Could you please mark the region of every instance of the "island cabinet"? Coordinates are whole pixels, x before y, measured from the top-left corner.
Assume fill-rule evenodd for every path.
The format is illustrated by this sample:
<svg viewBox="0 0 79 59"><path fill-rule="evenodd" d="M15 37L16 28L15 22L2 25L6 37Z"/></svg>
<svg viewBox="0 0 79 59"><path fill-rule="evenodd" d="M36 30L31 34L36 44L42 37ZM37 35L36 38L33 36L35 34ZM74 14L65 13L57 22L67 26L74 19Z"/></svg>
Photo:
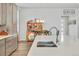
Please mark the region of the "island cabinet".
<svg viewBox="0 0 79 59"><path fill-rule="evenodd" d="M5 39L1 39L0 42L0 56L5 56Z"/></svg>
<svg viewBox="0 0 79 59"><path fill-rule="evenodd" d="M15 36L10 37L6 38L6 56L10 55L12 52L16 50L17 46L17 37Z"/></svg>

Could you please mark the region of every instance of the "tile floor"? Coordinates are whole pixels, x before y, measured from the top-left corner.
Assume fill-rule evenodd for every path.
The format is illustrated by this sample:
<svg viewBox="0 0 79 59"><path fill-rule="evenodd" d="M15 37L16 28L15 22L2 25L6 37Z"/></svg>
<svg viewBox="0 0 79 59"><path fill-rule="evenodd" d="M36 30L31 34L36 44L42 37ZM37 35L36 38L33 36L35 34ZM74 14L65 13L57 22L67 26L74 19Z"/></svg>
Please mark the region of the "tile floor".
<svg viewBox="0 0 79 59"><path fill-rule="evenodd" d="M31 46L31 44L29 45L26 44L26 42L19 42L18 45L18 47L15 52L13 52L11 56L27 56L29 50Z"/></svg>

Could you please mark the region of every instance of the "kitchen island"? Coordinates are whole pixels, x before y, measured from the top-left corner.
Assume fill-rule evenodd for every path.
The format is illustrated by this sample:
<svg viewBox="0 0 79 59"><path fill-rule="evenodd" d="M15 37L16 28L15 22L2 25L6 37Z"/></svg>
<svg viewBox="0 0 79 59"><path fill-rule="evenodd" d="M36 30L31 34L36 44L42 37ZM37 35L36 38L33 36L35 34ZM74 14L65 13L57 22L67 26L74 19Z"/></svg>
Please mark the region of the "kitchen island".
<svg viewBox="0 0 79 59"><path fill-rule="evenodd" d="M73 41L74 42L70 41L68 42L68 41L65 42L59 42L59 44L57 44L58 47L37 47L37 42L39 42L39 41L53 41L55 43L55 38L53 38L53 36L38 36L35 39L29 51L28 56L79 56L79 42L77 41L76 42ZM70 40L70 39L66 38L67 40ZM72 39L71 39L72 40Z"/></svg>
<svg viewBox="0 0 79 59"><path fill-rule="evenodd" d="M11 54L12 52L16 50L17 46L17 34L12 34L14 35L4 35L0 36L0 56L7 56Z"/></svg>

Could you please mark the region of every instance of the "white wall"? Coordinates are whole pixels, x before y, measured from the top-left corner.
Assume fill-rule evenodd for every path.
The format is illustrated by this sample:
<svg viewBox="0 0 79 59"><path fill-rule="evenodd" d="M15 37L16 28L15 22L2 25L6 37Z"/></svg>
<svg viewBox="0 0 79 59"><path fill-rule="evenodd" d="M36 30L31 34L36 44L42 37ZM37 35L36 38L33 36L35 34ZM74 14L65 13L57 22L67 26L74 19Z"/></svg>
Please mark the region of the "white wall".
<svg viewBox="0 0 79 59"><path fill-rule="evenodd" d="M21 40L25 40L26 36L25 35L27 26L26 28L26 22L31 18L41 18L45 20L44 27L45 25L45 29L49 30L49 28L53 27L51 26L56 26L60 31L61 27L61 10L58 8L21 8L20 11L20 36Z"/></svg>
<svg viewBox="0 0 79 59"><path fill-rule="evenodd" d="M31 18L41 18L45 20L44 27L45 27L45 29L49 30L49 28L51 28L52 26L56 26L60 30L60 33L61 33L61 20L62 19L61 16L63 16L63 14L62 13L64 12L62 11L63 10L63 8L51 8L51 7L47 8L45 7L45 8L43 7L42 9L41 7L37 8L36 7L33 8L33 7L30 7L30 8L22 8L20 9L20 38L21 38L21 40L26 40L26 28L27 28L26 23L29 19L31 19ZM77 30L75 28L72 28L73 30L70 30L70 34L73 34L74 33L74 34L77 34L76 36L79 36L78 34L79 32L76 31L76 32L75 31L73 32L73 30ZM78 22L78 11L77 8L75 8L77 10L76 13L77 13L77 15L75 15ZM76 26L79 23L77 22ZM79 26L77 26L79 28ZM74 16L73 16L74 17ZM78 29L77 29L78 30Z"/></svg>

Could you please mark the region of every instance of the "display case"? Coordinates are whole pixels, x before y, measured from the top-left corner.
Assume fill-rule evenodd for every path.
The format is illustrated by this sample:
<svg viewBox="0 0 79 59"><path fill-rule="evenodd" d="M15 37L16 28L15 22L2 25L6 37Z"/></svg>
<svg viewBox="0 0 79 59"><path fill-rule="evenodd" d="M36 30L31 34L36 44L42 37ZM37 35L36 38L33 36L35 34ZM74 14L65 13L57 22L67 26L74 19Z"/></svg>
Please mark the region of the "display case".
<svg viewBox="0 0 79 59"><path fill-rule="evenodd" d="M27 41L33 41L36 35L41 35L43 31L43 22L38 18L34 18L36 19L30 20L27 22L27 26L26 37Z"/></svg>

